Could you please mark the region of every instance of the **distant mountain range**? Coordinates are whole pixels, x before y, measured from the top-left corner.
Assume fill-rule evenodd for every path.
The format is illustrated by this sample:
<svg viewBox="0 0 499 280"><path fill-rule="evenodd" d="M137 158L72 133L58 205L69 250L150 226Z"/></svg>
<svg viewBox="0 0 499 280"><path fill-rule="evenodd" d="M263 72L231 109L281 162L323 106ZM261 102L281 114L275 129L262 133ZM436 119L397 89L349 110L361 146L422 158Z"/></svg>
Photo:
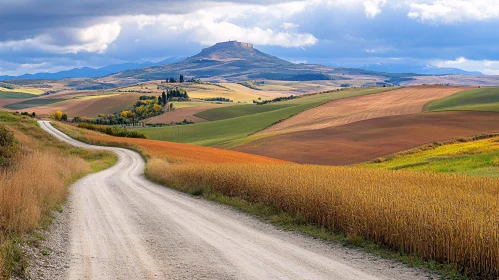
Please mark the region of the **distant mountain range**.
<svg viewBox="0 0 499 280"><path fill-rule="evenodd" d="M56 80L68 78L90 78L71 82L70 87L78 89L96 89L109 88L151 80L161 80L182 75L188 78L199 78L214 82L230 82L261 79L292 81L335 80L339 86L371 86L398 85L421 79L421 77L434 78L430 79L432 83L446 83L440 78L448 74L464 74L476 76L483 76L481 72L468 72L460 69L388 63L366 65L360 68L337 68L315 64L296 64L262 52L256 49L252 44L233 41L229 41L216 44L203 50L199 53L185 59L177 57L158 62L132 63L117 64L95 69L87 67L52 73L27 74L15 77L9 76L0 76L0 80L28 79L33 80ZM457 84L462 84L459 80Z"/></svg>
<svg viewBox="0 0 499 280"><path fill-rule="evenodd" d="M22 79L31 80L58 80L68 78L92 78L101 77L109 75L131 69L135 69L152 66L169 64L181 61L184 57L173 57L162 61L156 62L151 62L137 63L131 62L119 64L115 64L99 68L81 67L83 68L75 68L68 70L52 73L44 73L26 74L18 76L0 76L0 80L24 80Z"/></svg>

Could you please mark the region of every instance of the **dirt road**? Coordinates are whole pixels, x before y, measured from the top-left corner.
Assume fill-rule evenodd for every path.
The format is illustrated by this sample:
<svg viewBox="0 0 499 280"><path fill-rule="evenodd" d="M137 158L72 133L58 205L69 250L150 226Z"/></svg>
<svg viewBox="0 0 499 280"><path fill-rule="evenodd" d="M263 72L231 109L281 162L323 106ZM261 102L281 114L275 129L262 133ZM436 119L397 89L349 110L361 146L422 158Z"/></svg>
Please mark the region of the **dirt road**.
<svg viewBox="0 0 499 280"><path fill-rule="evenodd" d="M143 173L145 163L138 153L124 149L92 146L73 140L52 127L48 122L40 121L41 127L61 140L79 147L110 150L118 154L120 160L114 167L85 177L72 186L68 206L71 214L67 225L68 247L67 265L60 265L58 276L43 275L45 279L259 279L425 279L426 273L384 260L335 244L321 242L299 234L281 231L270 225L224 206L186 195L152 183L144 178Z"/></svg>

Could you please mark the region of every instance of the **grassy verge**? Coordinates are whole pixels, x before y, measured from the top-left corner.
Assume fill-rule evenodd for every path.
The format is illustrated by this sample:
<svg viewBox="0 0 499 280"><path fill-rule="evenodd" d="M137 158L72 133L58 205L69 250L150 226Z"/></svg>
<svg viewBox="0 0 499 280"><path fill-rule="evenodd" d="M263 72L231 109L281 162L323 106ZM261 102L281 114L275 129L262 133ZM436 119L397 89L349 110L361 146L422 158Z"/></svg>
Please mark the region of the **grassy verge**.
<svg viewBox="0 0 499 280"><path fill-rule="evenodd" d="M67 194L69 185L90 172L95 172L106 168L116 163L118 157L111 153L99 151L89 151L73 147L59 141L42 130L34 119L27 117L0 111L0 126L13 135L11 146L16 148L5 149L0 146L0 158L8 156L9 164L0 169L0 279L9 279L11 274L23 275L27 264L22 248L26 237L36 229L50 224L52 210L60 208Z"/></svg>

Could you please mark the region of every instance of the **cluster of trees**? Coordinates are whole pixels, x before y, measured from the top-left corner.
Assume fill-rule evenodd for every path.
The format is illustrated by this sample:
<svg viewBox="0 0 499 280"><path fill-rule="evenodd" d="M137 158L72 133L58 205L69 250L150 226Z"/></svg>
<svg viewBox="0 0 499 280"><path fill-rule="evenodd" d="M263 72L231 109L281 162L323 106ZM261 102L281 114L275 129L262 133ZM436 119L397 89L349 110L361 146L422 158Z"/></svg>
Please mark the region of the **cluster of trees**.
<svg viewBox="0 0 499 280"><path fill-rule="evenodd" d="M169 124L165 124L159 123L161 124L155 123L156 124L146 123L145 126L150 127L155 127L172 126L181 125L194 124L194 121L185 119L183 121L179 122L172 122Z"/></svg>
<svg viewBox="0 0 499 280"><path fill-rule="evenodd" d="M179 80L178 80L173 77L168 78L166 79L166 83L175 83L179 82L180 83L184 83L185 81L184 75L180 75L179 78Z"/></svg>
<svg viewBox="0 0 499 280"><path fill-rule="evenodd" d="M201 98L201 100L210 101L227 102L232 102L234 101L228 98L220 97L215 97L213 98Z"/></svg>
<svg viewBox="0 0 499 280"><path fill-rule="evenodd" d="M162 93L162 97L161 97L164 104L165 107L167 103L173 101L190 101L190 99L186 91L183 89L177 87L174 89L168 89Z"/></svg>
<svg viewBox="0 0 499 280"><path fill-rule="evenodd" d="M138 138L146 139L146 137L143 133L135 131L129 130L128 129L119 127L103 125L99 125L88 123L80 123L76 126L78 127L87 129L101 132L110 135L119 137Z"/></svg>
<svg viewBox="0 0 499 280"><path fill-rule="evenodd" d="M292 96L285 97L281 97L275 98L271 100L264 100L262 101L260 97L258 101L257 100L253 100L253 103L258 105L262 105L270 103L279 102L295 99L300 97L301 96L296 96L290 95Z"/></svg>
<svg viewBox="0 0 499 280"><path fill-rule="evenodd" d="M28 112L16 112L13 114L18 115L28 116L32 118L36 118L36 114L37 113L33 112L31 114Z"/></svg>
<svg viewBox="0 0 499 280"><path fill-rule="evenodd" d="M53 116L54 119L60 121L66 121L68 120L68 116L67 114L60 111L56 111Z"/></svg>

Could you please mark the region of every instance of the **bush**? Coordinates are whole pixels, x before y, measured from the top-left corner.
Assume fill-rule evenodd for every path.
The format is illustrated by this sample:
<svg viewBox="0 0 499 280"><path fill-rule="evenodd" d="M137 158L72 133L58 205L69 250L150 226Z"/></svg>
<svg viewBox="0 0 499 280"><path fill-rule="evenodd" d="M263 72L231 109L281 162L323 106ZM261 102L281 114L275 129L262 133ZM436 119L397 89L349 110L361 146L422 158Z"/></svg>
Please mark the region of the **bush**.
<svg viewBox="0 0 499 280"><path fill-rule="evenodd" d="M3 126L0 126L0 168L4 168L12 165L17 157L20 153L20 150L17 141L14 136L14 134Z"/></svg>

